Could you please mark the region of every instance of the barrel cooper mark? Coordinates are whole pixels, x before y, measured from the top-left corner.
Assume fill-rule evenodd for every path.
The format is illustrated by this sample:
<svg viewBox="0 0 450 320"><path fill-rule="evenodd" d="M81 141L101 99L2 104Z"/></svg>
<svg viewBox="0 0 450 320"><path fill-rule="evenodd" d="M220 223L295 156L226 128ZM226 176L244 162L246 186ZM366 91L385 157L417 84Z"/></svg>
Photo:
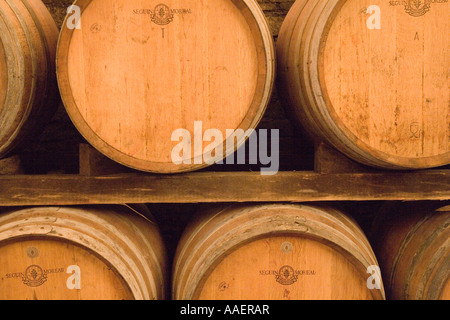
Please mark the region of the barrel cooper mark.
<svg viewBox="0 0 450 320"><path fill-rule="evenodd" d="M25 272L13 273L9 273L5 275L5 279L21 278L24 284L29 287L38 287L44 284L47 280L49 274L56 273L64 273L64 268L48 269L43 269L37 265L32 265L26 268Z"/></svg>
<svg viewBox="0 0 450 320"><path fill-rule="evenodd" d="M284 285L288 286L293 284L298 281L298 276L293 268L289 266L283 266L279 271L277 275L276 276L276 281L281 284Z"/></svg>
<svg viewBox="0 0 450 320"><path fill-rule="evenodd" d="M261 270L259 275L265 276L270 275L275 276L275 280L282 285L287 286L292 285L297 282L300 276L312 276L316 275L315 270L296 270L292 267L288 265L281 267L278 271L274 270Z"/></svg>
<svg viewBox="0 0 450 320"><path fill-rule="evenodd" d="M390 6L393 6L404 5L406 13L414 17L419 17L425 15L431 8L431 4L436 3L446 3L449 1L447 0L394 0L396 1L391 1L389 2Z"/></svg>
<svg viewBox="0 0 450 320"><path fill-rule="evenodd" d="M163 4L160 4L155 7L153 14L151 18L152 22L159 25L166 25L172 22L174 17L170 9L167 5Z"/></svg>
<svg viewBox="0 0 450 320"><path fill-rule="evenodd" d="M410 139L420 139L421 137L421 130L419 122L413 122L410 126L410 132L411 134Z"/></svg>
<svg viewBox="0 0 450 320"><path fill-rule="evenodd" d="M133 14L146 14L150 15L151 21L157 25L164 26L170 24L174 19L175 15L180 15L191 14L192 10L187 8L179 9L172 9L165 4L159 4L153 9L137 9L133 10Z"/></svg>
<svg viewBox="0 0 450 320"><path fill-rule="evenodd" d="M47 275L42 268L36 265L32 265L27 268L23 277L22 280L24 284L30 287L36 287L40 286L47 281Z"/></svg>

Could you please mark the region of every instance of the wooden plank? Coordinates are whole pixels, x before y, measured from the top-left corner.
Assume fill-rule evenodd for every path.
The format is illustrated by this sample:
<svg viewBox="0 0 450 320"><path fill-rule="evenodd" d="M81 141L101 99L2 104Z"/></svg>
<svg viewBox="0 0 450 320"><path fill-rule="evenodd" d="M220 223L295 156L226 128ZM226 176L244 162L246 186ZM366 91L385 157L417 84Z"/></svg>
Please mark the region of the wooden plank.
<svg viewBox="0 0 450 320"><path fill-rule="evenodd" d="M88 144L79 144L79 171L80 175L87 176L93 176L108 175L122 173L126 173L133 172L133 170L118 163L108 158L102 154L94 148Z"/></svg>
<svg viewBox="0 0 450 320"><path fill-rule="evenodd" d="M315 172L324 174L333 173L355 173L380 172L381 170L363 165L357 162L352 160L343 154L327 144L322 142L315 145L314 160Z"/></svg>
<svg viewBox="0 0 450 320"><path fill-rule="evenodd" d="M206 203L229 202L296 202L331 201L403 200L407 201L422 200L450 200L450 171L427 171L407 173L321 174L306 172L282 172L273 176L262 176L258 173L242 172L229 173L207 172L172 175L126 174L98 177L86 177L74 175L34 176L0 176L0 206L48 205L118 204L125 203Z"/></svg>
<svg viewBox="0 0 450 320"><path fill-rule="evenodd" d="M19 156L15 155L8 158L2 159L0 159L0 175L8 175L19 174L23 174L24 172L21 160Z"/></svg>

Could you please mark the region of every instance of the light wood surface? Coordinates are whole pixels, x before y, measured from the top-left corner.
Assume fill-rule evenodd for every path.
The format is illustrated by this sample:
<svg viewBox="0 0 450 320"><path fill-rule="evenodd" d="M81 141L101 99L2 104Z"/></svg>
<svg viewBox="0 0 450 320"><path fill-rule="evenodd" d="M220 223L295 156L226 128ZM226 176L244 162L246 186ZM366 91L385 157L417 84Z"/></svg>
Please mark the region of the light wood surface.
<svg viewBox="0 0 450 320"><path fill-rule="evenodd" d="M351 0L347 1L329 0L312 1L300 0L294 4L281 29L277 47L280 73L280 90L295 119L305 127L315 139L327 141L345 154L362 163L378 167L393 169L418 169L442 166L450 163L449 123L449 85L448 70L450 65L449 50L450 12L448 2L431 3L428 13L414 16L407 12L408 2L394 6L390 1ZM371 16L366 10L371 5L377 5L381 11L381 29L370 30L367 26L367 22Z"/></svg>
<svg viewBox="0 0 450 320"><path fill-rule="evenodd" d="M382 210L376 220L372 237L375 251L380 262L386 287L387 295L390 299L399 300L434 300L441 299L446 300L450 299L450 210L450 206L442 207L442 204L431 203L413 203L393 204L389 203Z"/></svg>
<svg viewBox="0 0 450 320"><path fill-rule="evenodd" d="M6 299L36 299L40 300L71 299L94 300L115 299L157 300L166 298L167 274L167 265L165 249L158 229L148 212L143 207L115 206L101 207L42 207L22 209L3 209L0 218L0 277L1 287L9 290L1 290L0 297ZM80 287L68 289L67 283L69 266L79 266L81 280Z"/></svg>
<svg viewBox="0 0 450 320"><path fill-rule="evenodd" d="M199 300L234 300L238 299L249 300L315 300L319 299L332 300L372 299L370 292L367 288L365 279L360 275L355 267L342 255L328 246L316 241L294 237L271 237L254 241L236 250L223 260L220 263L208 277L199 296ZM278 275L289 282L289 284L283 284L277 281ZM291 284L292 270L297 274L296 282ZM294 247L292 252L287 252L282 245ZM287 266L292 268L281 268Z"/></svg>
<svg viewBox="0 0 450 320"><path fill-rule="evenodd" d="M58 31L56 25L44 4L39 0L6 0L0 2L0 72L0 157L4 157L24 144L29 138L41 132L44 126L50 119L56 109L59 96L57 88L55 69L55 62Z"/></svg>
<svg viewBox="0 0 450 320"><path fill-rule="evenodd" d="M370 245L364 234L357 224L347 216L331 208L300 205L266 205L238 205L227 207L209 209L195 218L187 228L179 244L173 268L173 298L178 300L201 299L205 300L224 299L230 300L253 299L259 300L272 299L312 300L349 299L363 300L368 299L384 299L384 290L381 278L380 290L369 290L367 286L367 267L378 264Z"/></svg>
<svg viewBox="0 0 450 320"><path fill-rule="evenodd" d="M196 162L203 154L203 149L213 142L215 146L224 145L225 155L235 151L235 147L225 150L226 129L255 129L264 112L271 94L274 77L274 55L273 40L263 14L256 1L232 0L194 1L168 1L160 6L158 1L126 0L111 4L110 0L85 0L76 2L82 9L82 28L73 30L63 27L59 43L58 56L58 78L63 100L69 114L76 127L94 147L117 162L139 170L167 173L195 170L208 165L204 161ZM187 129L192 137L190 164L175 165L172 161L172 150L180 141L171 142L172 134L176 129ZM220 141L201 142L201 152L194 151L194 121L201 121L203 128L196 133L202 136L209 129L219 129L225 138ZM247 140L244 135L238 135L238 147Z"/></svg>
<svg viewBox="0 0 450 320"><path fill-rule="evenodd" d="M0 293L0 300L129 300L134 297L121 277L111 267L87 250L73 244L50 240L37 240L14 242L0 247L0 269L2 281L2 289ZM72 274L67 274L67 268L75 264L80 268L81 290L67 288L67 281ZM38 257L31 257L27 254L28 250L35 250L40 253ZM19 272L20 276L16 277ZM36 281L35 285L32 281Z"/></svg>

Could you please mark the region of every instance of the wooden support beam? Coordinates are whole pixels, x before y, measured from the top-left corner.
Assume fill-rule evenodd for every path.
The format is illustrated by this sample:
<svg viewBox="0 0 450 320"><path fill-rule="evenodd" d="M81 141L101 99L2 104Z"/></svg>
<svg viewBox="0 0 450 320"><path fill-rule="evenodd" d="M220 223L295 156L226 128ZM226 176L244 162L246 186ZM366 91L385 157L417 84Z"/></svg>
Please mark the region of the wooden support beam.
<svg viewBox="0 0 450 320"><path fill-rule="evenodd" d="M23 174L24 172L22 165L21 158L17 155L15 155L8 158L2 159L0 159L0 176L3 175Z"/></svg>
<svg viewBox="0 0 450 320"><path fill-rule="evenodd" d="M230 202L291 202L399 200L409 201L420 200L450 200L450 171L430 171L397 173L320 174L312 172L282 172L273 176L262 176L258 173L242 172L227 173L217 172L205 172L176 175L153 175L133 173L99 177L90 177L75 175L21 176L0 176L0 206L62 205L145 203L207 203Z"/></svg>
<svg viewBox="0 0 450 320"><path fill-rule="evenodd" d="M315 167L315 172L324 174L335 173L354 173L381 172L381 170L363 165L347 157L332 147L324 143L319 143L315 145L314 161Z"/></svg>
<svg viewBox="0 0 450 320"><path fill-rule="evenodd" d="M115 174L122 173L128 173L133 172L133 170L118 163L108 158L102 154L94 148L88 144L79 144L79 171L80 175L85 176L99 176Z"/></svg>

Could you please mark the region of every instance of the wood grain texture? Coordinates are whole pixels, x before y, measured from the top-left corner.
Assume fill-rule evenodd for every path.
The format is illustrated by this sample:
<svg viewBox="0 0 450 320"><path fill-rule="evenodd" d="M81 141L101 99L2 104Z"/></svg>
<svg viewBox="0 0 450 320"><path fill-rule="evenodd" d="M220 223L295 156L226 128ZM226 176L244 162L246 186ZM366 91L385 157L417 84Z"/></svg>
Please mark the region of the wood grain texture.
<svg viewBox="0 0 450 320"><path fill-rule="evenodd" d="M8 209L4 208L0 217L0 248L2 263L0 268L2 288L9 288L0 292L2 298L50 300L59 299L81 299L86 300L109 299L132 299L143 300L165 299L167 281L165 248L157 227L153 221L149 220L151 216L141 208L125 206L103 207L47 207ZM81 272L81 289L68 290L65 281L70 275L44 271L64 268L65 272L70 265L77 265ZM19 273L19 278L9 275Z"/></svg>
<svg viewBox="0 0 450 320"><path fill-rule="evenodd" d="M1 300L132 300L133 296L121 277L117 275L115 270L87 250L75 245L58 241L41 239L9 243L0 247L0 259L1 265L0 270L3 281L0 296ZM79 266L81 271L81 290L72 290L67 287L66 283L71 275L66 273L67 268L73 265ZM26 252L30 249L40 253L38 257L29 257ZM23 282L36 280L36 287L31 287ZM11 276L20 272L23 276L15 277ZM45 276L40 272L48 272ZM38 284L45 279L45 283Z"/></svg>
<svg viewBox="0 0 450 320"><path fill-rule="evenodd" d="M55 70L55 61L58 30L49 12L40 0L9 0L0 2L0 36L1 40L0 59L0 157L4 157L25 144L28 139L41 132L46 124L50 119L57 107L58 95Z"/></svg>
<svg viewBox="0 0 450 320"><path fill-rule="evenodd" d="M200 300L323 300L368 300L372 299L365 280L351 263L340 253L321 242L297 237L271 237L253 241L238 249L222 260L207 278L199 297ZM289 266L294 269L298 277L296 283L287 285L277 282L277 275L289 279L292 275L292 268L280 269L284 266ZM293 247L292 252L287 253L283 251L283 245ZM283 276L283 271L288 273Z"/></svg>
<svg viewBox="0 0 450 320"><path fill-rule="evenodd" d="M121 165L105 156L100 152L94 148L87 144L80 144L79 149L79 174L83 176L99 176L115 174L122 173L128 173L134 171L127 167Z"/></svg>
<svg viewBox="0 0 450 320"><path fill-rule="evenodd" d="M358 173L373 172L377 172L377 170L371 167L368 167L354 161L332 147L327 144L322 142L316 144L314 154L314 168L315 172L323 174L348 173Z"/></svg>
<svg viewBox="0 0 450 320"><path fill-rule="evenodd" d="M449 84L448 71L450 60L447 53L449 49L449 2L432 3L429 11L419 16L413 16L406 11L408 3L395 6L389 1L352 0L348 1L330 0L315 1L301 0L296 2L287 16L280 33L277 48L280 70L279 88L294 116L317 140L325 140L350 157L364 164L389 169L419 169L443 166L450 163L449 123ZM371 5L377 5L381 10L382 29L371 30L366 26L370 16L366 9Z"/></svg>
<svg viewBox="0 0 450 320"><path fill-rule="evenodd" d="M6 55L5 52L1 38L0 39L0 113L4 107L4 103L6 96L8 80L7 76L8 76Z"/></svg>
<svg viewBox="0 0 450 320"><path fill-rule="evenodd" d="M198 216L187 228L180 242L175 259L173 277L173 298L179 300L199 299L206 300L224 299L229 300L249 299L254 300L281 300L285 299L300 300L384 299L384 289L370 291L367 287L367 267L378 263L368 241L359 226L347 216L331 208L299 205L240 205L228 207L210 209Z"/></svg>
<svg viewBox="0 0 450 320"><path fill-rule="evenodd" d="M176 129L186 129L194 136L194 121L202 121L202 131L196 133L202 135L209 129L219 129L223 134L223 141L214 141L215 146L223 146L226 156L237 148L226 148L227 129L255 129L261 119L271 96L275 70L273 40L263 14L256 1L232 0L198 1L166 1L164 5L152 0L143 1L132 0L118 2L112 5L109 0L85 0L76 2L82 11L82 28L73 30L63 27L58 48L58 76L62 97L69 115L77 128L94 147L117 162L142 171L169 173L195 170L208 165L197 160L211 142L200 142L203 146L200 151L194 149L194 140L190 146L192 153L186 160L191 160L190 164L175 165L172 161L172 150L179 142L171 142L172 134ZM237 139L237 146L241 146L246 140L246 135L240 134Z"/></svg>
<svg viewBox="0 0 450 320"><path fill-rule="evenodd" d="M84 177L76 175L13 176L5 176L0 179L0 206L41 205L115 204L120 203L205 203L228 202L259 202L263 201L280 202L343 201L388 200L446 200L450 198L450 175L448 171L425 172L392 174L387 173L373 174L320 174L304 172L284 172L272 177L262 176L258 173L237 172L229 173L192 173L173 176L158 176L138 174L124 174L100 177Z"/></svg>
<svg viewBox="0 0 450 320"><path fill-rule="evenodd" d="M450 279L450 207L444 204L428 203L422 204L400 203L388 203L380 212L374 224L373 239L374 249L380 262L385 282L387 295L390 299L399 300L446 300L450 299L449 283Z"/></svg>

